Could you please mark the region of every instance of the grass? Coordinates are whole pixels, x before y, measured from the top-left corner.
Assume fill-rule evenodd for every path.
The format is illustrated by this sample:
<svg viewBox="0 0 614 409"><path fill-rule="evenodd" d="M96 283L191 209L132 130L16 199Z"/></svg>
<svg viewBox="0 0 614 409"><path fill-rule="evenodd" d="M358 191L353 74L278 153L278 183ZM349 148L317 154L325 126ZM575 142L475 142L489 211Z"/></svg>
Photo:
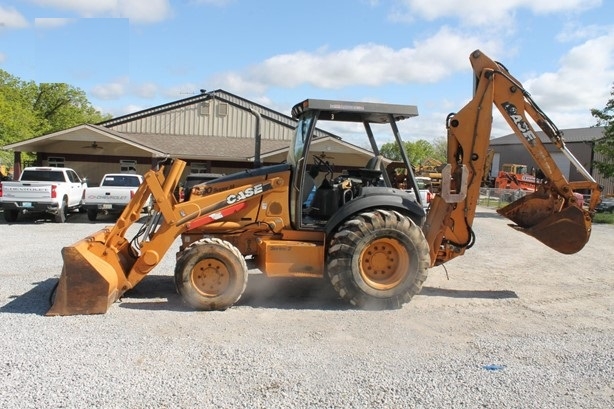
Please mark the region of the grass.
<svg viewBox="0 0 614 409"><path fill-rule="evenodd" d="M594 223L613 224L614 224L614 213L596 213L593 220Z"/></svg>

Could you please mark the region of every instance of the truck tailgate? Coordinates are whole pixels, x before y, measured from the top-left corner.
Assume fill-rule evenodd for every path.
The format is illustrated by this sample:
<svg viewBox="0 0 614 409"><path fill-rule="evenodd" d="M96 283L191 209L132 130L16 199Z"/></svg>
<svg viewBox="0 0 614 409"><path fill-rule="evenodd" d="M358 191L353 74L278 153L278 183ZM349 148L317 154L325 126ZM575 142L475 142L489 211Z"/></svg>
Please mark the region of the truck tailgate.
<svg viewBox="0 0 614 409"><path fill-rule="evenodd" d="M34 202L41 201L49 201L52 197L52 193L53 185L48 182L39 182L34 181L30 182L2 182L2 195L4 201L30 201Z"/></svg>

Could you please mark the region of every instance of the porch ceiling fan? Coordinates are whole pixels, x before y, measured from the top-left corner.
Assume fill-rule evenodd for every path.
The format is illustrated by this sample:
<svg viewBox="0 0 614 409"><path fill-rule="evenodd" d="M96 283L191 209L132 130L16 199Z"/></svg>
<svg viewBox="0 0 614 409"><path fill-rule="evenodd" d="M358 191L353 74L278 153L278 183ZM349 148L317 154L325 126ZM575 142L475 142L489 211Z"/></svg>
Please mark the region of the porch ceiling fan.
<svg viewBox="0 0 614 409"><path fill-rule="evenodd" d="M82 146L82 148L87 148L96 150L99 149L103 149L103 147L99 145L98 145L96 141L93 141L92 143L88 145Z"/></svg>

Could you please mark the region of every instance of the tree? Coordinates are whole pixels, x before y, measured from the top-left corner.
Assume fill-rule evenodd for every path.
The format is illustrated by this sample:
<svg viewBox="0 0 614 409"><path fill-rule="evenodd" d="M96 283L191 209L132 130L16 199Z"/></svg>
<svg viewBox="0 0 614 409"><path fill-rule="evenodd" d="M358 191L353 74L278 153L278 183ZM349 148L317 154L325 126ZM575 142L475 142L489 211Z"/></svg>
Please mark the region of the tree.
<svg viewBox="0 0 614 409"><path fill-rule="evenodd" d="M604 126L604 131L603 138L596 141L595 144L595 152L602 154L602 160L595 160L594 164L597 169L605 178L614 177L614 83L612 86L611 97L603 110L591 109L591 113L597 120L597 126Z"/></svg>
<svg viewBox="0 0 614 409"><path fill-rule="evenodd" d="M93 107L87 99L85 92L75 87L62 83L45 83L37 84L32 81L26 82L0 69L0 146L17 142L86 123L97 123L110 118L110 115L103 115ZM13 155L5 151L0 151L0 160L5 164L11 164Z"/></svg>
<svg viewBox="0 0 614 409"><path fill-rule="evenodd" d="M418 164L428 158L432 158L435 154L435 150L432 144L425 140L421 139L414 142L404 142L404 148L412 165ZM386 158L397 161L402 159L401 153L397 144L393 142L389 142L382 145L380 152Z"/></svg>

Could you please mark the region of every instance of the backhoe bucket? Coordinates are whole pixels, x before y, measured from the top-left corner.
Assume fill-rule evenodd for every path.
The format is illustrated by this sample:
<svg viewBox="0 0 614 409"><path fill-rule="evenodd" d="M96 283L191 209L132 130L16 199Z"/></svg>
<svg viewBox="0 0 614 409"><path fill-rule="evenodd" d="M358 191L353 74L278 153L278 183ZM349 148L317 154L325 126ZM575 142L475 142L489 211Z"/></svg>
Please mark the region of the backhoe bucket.
<svg viewBox="0 0 614 409"><path fill-rule="evenodd" d="M62 271L51 307L46 314L47 316L64 315L95 314L102 314L106 312L111 304L117 300L130 286L126 280L124 272L127 264L120 261L130 259L121 256L121 250L113 251L104 247L104 239L106 230L102 230L94 235L62 249L62 255L64 263Z"/></svg>
<svg viewBox="0 0 614 409"><path fill-rule="evenodd" d="M555 198L543 192L538 191L522 198L496 211L517 224L514 228L535 238L554 250L564 254L572 254L580 251L589 240L591 228L591 219L587 212L574 205L569 205L558 212Z"/></svg>

